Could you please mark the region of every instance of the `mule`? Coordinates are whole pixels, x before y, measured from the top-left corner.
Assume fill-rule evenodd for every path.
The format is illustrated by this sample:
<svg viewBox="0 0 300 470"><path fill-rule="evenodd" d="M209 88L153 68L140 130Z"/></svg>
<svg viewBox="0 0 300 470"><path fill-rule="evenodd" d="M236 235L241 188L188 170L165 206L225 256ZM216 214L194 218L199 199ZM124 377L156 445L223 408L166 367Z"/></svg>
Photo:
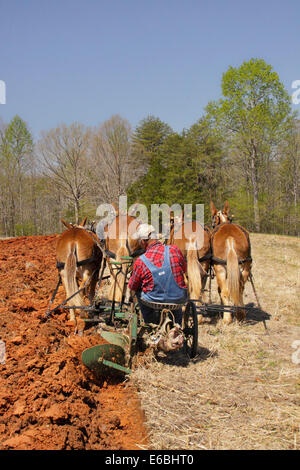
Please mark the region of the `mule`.
<svg viewBox="0 0 300 470"><path fill-rule="evenodd" d="M210 203L213 230L211 234L212 262L218 286L218 291L222 305L244 306L243 299L244 286L250 274L252 264L250 239L248 231L244 228L234 223L231 223L229 215L230 209L228 201L225 201L223 210L217 210L213 202ZM242 308L237 310L237 320L243 320L246 314L245 309ZM232 314L229 312L224 312L224 323L228 324L232 322Z"/></svg>
<svg viewBox="0 0 300 470"><path fill-rule="evenodd" d="M56 255L57 267L60 274L67 298L74 294L86 284L86 288L68 301L68 305L81 307L85 306L85 295L87 296L91 305L94 298L100 267L102 260L102 252L98 245L96 235L93 233L84 229L87 217L78 225L74 225L63 220L62 223L68 228L58 238L56 249ZM76 322L75 309L70 309L70 321ZM80 317L86 316L83 312Z"/></svg>
<svg viewBox="0 0 300 470"><path fill-rule="evenodd" d="M110 263L110 260L120 262L122 262L122 257L127 257L132 256L133 258L141 254L138 241L132 238L140 223L136 217L125 214L119 214L117 209L115 219L104 227L104 231L105 237L104 246L111 272L111 282L108 294L108 300L112 301L121 302L122 300L125 288L127 266L125 262L121 266L121 270L114 269Z"/></svg>
<svg viewBox="0 0 300 470"><path fill-rule="evenodd" d="M190 299L202 301L210 264L210 232L208 228L203 226L196 221L187 221L178 226L171 224L170 235L167 241L167 245L175 245L180 249L186 260L187 264L187 278L189 297Z"/></svg>

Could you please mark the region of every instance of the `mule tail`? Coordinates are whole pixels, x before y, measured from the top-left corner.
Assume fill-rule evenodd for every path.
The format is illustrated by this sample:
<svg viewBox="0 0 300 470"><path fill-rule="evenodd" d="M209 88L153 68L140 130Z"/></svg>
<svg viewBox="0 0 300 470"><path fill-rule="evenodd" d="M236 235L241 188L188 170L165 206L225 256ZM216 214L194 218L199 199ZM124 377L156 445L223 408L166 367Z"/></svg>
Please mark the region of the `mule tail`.
<svg viewBox="0 0 300 470"><path fill-rule="evenodd" d="M189 239L187 250L187 265L188 287L189 295L190 299L197 299L197 300L201 298L202 288L202 281L203 269L198 259L198 255L197 244L196 240L191 237Z"/></svg>
<svg viewBox="0 0 300 470"><path fill-rule="evenodd" d="M238 257L234 247L234 241L233 237L228 237L226 241L227 245L227 280L228 294L230 298L234 305L240 305L240 273Z"/></svg>
<svg viewBox="0 0 300 470"><path fill-rule="evenodd" d="M113 270L113 274L110 288L108 296L108 300L114 300L121 303L124 290L124 287L126 279L126 263L123 263L121 271ZM116 253L116 261L122 261L121 257L130 255L126 246L126 238L120 240L121 244Z"/></svg>
<svg viewBox="0 0 300 470"><path fill-rule="evenodd" d="M76 256L76 244L72 242L70 249L65 265L64 272L65 270L65 285L67 299L71 296L78 290L78 286L76 278L77 261ZM68 302L69 306L84 306L84 301L82 296L78 293Z"/></svg>

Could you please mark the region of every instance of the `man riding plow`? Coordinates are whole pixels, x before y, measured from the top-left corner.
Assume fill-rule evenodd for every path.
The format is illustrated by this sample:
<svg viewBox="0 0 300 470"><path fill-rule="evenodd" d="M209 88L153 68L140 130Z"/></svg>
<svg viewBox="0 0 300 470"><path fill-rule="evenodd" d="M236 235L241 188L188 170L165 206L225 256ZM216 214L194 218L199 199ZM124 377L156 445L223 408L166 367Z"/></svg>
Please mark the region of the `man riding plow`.
<svg viewBox="0 0 300 470"><path fill-rule="evenodd" d="M159 240L156 232L153 226L146 224L140 224L134 238L138 240L141 247L145 252L134 262L133 271L128 286L131 292L132 297L136 295L145 323L155 323L155 304L172 304L174 307L174 315L176 323L181 324L182 320L182 304L186 302L187 298L187 287L185 282L186 262L181 252L177 246L173 245L163 245Z"/></svg>

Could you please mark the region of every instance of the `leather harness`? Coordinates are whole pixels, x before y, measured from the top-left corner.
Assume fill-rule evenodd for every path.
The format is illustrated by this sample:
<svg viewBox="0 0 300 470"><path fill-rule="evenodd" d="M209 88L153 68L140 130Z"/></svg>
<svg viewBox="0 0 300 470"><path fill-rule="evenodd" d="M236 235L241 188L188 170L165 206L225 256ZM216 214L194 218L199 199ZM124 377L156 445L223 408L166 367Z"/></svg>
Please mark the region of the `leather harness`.
<svg viewBox="0 0 300 470"><path fill-rule="evenodd" d="M99 258L99 254L96 253L95 246L93 248L93 253L91 257L90 258L79 261L76 261L76 266L79 267L84 265L89 264L98 260ZM57 269L64 269L65 264L66 263L57 261L56 264ZM75 253L76 259L77 259L76 247L75 249Z"/></svg>
<svg viewBox="0 0 300 470"><path fill-rule="evenodd" d="M213 240L215 235L221 227L228 224L228 222L223 222L215 227L211 235L211 264L220 264L225 265L227 264L226 260L224 260L215 256L212 249L213 245ZM252 262L251 251L251 245L250 241L249 234L242 226L236 224L232 224L242 230L242 231L246 236L249 246L249 255L247 258L238 260L239 264L243 264L246 262Z"/></svg>
<svg viewBox="0 0 300 470"><path fill-rule="evenodd" d="M128 241L128 239L126 239L126 247L128 251L130 257L134 258L143 254L145 249L139 248L134 251L131 251ZM104 247L104 251L107 256L107 257L111 258L116 259L116 254L108 249L109 248ZM103 241L102 242L103 244Z"/></svg>
<svg viewBox="0 0 300 470"><path fill-rule="evenodd" d="M101 247L100 247L98 242L96 238L96 241L94 235L96 235L95 231L93 229L89 229L75 225L73 225L72 228L81 228L86 231L91 233L97 246L93 245L93 253L91 257L80 261L77 260L77 258L76 245L75 248L76 266L78 267L86 265L97 261L99 257L99 252L98 255L95 248L97 247L102 251ZM57 269L64 269L65 264L64 262L56 261L56 265Z"/></svg>
<svg viewBox="0 0 300 470"><path fill-rule="evenodd" d="M199 262L202 262L207 260L211 260L212 256L211 246L210 245L210 249L203 257L199 258L198 259ZM205 224L203 228L209 235L210 238L210 232L211 232L209 228ZM174 243L174 236L177 231L173 233L173 238L172 243ZM167 244L167 240L165 240L165 244ZM178 230L180 229L179 227Z"/></svg>

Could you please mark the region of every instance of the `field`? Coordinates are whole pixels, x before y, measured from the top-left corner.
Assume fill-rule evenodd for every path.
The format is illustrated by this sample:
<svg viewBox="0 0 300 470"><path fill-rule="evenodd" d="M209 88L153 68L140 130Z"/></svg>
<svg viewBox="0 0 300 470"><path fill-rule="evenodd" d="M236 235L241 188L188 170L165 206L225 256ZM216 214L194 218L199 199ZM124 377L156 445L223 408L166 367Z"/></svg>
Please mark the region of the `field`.
<svg viewBox="0 0 300 470"><path fill-rule="evenodd" d="M182 352L143 357L130 380L122 383L93 377L80 362L81 350L96 343L100 338L86 331L83 337L75 336L64 312L44 322L43 317L56 284L55 251L56 235L44 237L22 237L0 241L0 338L6 344L6 361L0 367L0 449L300 449L300 443L300 356L293 347L296 340L300 340L300 240L295 238L266 235L251 235L253 259L253 272L256 288L264 313L256 316L249 314L245 323L241 325L237 323L224 327L220 318L199 325L199 352L190 364ZM255 301L250 282L246 286L245 303L249 305ZM56 301L63 300L64 292L60 289ZM212 293L217 301L215 280Z"/></svg>
<svg viewBox="0 0 300 470"><path fill-rule="evenodd" d="M242 325L235 323L225 327L220 318L199 326L199 355L190 364L180 352L167 357L160 357L146 367L139 367L135 372L133 378L137 386L150 431L149 440L151 447L158 449L300 449L300 353L296 359L299 364L293 364L292 355L297 351L292 347L294 340L300 340L300 240L295 238L256 234L251 236L255 287L264 313L259 316L247 315L247 321ZM256 302L250 284L246 283L245 304ZM212 285L215 300L218 301L215 280ZM263 323L264 318L268 329L267 335Z"/></svg>

